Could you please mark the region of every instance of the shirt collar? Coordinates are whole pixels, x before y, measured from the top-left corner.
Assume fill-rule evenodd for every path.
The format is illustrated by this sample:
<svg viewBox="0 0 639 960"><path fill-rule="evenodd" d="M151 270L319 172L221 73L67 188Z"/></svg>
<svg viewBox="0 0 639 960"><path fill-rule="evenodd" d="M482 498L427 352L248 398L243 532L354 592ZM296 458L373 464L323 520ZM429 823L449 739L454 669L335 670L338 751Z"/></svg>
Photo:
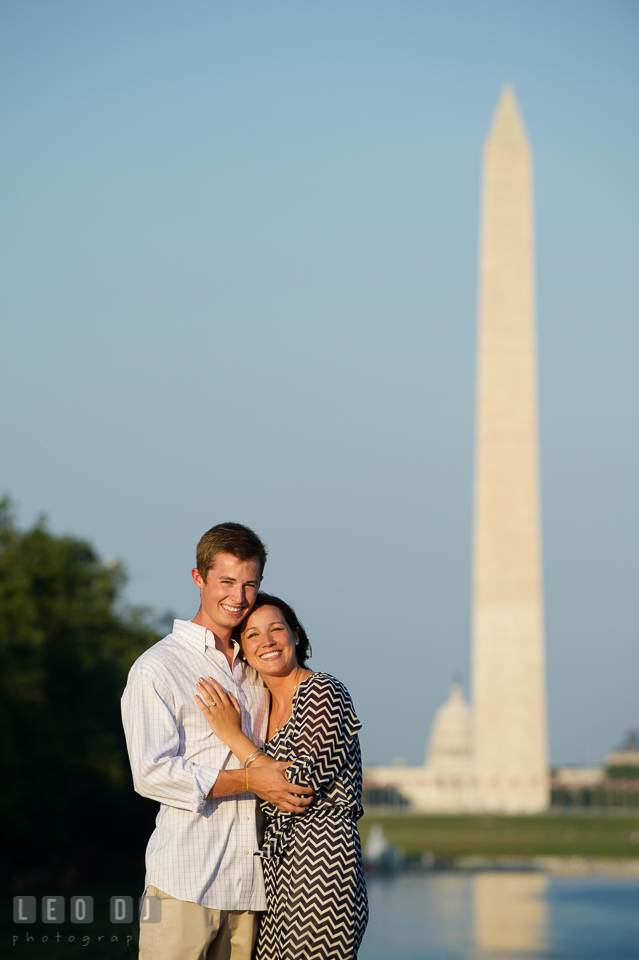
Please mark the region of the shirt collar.
<svg viewBox="0 0 639 960"><path fill-rule="evenodd" d="M207 647L215 649L215 638L213 633L207 628L202 625L196 624L192 621L175 619L173 626L172 635L197 647L198 650L206 653ZM239 645L237 641L233 639L231 641L235 650L234 661L239 653Z"/></svg>

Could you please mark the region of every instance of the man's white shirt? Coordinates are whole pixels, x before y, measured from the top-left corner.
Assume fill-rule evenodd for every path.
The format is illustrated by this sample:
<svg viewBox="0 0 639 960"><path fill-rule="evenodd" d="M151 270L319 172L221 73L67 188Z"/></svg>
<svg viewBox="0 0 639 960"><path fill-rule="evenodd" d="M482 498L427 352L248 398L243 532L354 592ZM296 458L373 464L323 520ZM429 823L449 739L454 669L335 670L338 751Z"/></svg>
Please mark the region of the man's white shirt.
<svg viewBox="0 0 639 960"><path fill-rule="evenodd" d="M144 653L132 666L122 700L122 714L135 789L140 795L159 801L161 805L146 853L146 886L152 884L173 897L222 910L264 910L266 906L260 858L253 855L259 848L258 810L254 794L247 793L211 800L206 799L221 769L238 769L242 765L209 727L194 699L198 677L212 677L237 699L242 709L242 730L259 747L263 747L267 730L269 695L259 676L240 659L236 643L232 670L225 656L216 648L212 632L190 621L174 620L173 632Z"/></svg>

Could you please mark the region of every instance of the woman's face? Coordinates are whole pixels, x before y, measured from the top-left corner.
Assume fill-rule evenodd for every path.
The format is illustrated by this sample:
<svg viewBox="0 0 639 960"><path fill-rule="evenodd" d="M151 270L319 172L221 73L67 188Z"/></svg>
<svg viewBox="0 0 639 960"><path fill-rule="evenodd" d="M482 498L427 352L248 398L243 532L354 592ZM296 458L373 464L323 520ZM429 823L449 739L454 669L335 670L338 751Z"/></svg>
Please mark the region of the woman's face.
<svg viewBox="0 0 639 960"><path fill-rule="evenodd" d="M267 676L285 676L297 669L296 648L297 637L290 629L281 610L274 606L265 605L250 615L242 634L242 647L247 663L261 674Z"/></svg>

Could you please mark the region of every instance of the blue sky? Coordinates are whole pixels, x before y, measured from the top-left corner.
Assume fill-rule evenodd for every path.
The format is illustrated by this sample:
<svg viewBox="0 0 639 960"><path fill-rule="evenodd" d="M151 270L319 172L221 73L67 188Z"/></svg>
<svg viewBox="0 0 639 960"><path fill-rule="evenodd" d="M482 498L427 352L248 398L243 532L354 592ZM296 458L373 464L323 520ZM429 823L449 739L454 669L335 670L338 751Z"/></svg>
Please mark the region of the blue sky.
<svg viewBox="0 0 639 960"><path fill-rule="evenodd" d="M551 749L555 762L597 761L638 721L637 396L639 205L639 6L630 0L539 2L178 2L8 0L0 8L3 257L2 488L16 499L23 524L45 512L53 530L88 537L103 556L121 557L130 573L128 600L189 617L198 600L189 576L196 540L211 524L230 518L253 525L270 547L265 587L293 601L315 644L314 666L342 677L356 697L366 761L421 760L430 721L457 670L468 680L476 269L481 148L503 81L513 81L535 154L543 506Z"/></svg>

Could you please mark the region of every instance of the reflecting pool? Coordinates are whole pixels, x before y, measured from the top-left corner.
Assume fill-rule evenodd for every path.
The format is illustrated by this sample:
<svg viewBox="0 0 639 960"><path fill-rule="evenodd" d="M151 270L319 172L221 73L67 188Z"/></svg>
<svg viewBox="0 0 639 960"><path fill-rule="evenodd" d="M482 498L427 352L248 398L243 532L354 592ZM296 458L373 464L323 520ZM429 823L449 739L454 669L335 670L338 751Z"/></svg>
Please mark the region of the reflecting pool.
<svg viewBox="0 0 639 960"><path fill-rule="evenodd" d="M369 882L370 922L360 953L360 960L639 960L639 879L589 876L577 877L554 876L539 872L487 872L468 874L451 872L415 874L406 873L387 878L374 876Z"/></svg>

